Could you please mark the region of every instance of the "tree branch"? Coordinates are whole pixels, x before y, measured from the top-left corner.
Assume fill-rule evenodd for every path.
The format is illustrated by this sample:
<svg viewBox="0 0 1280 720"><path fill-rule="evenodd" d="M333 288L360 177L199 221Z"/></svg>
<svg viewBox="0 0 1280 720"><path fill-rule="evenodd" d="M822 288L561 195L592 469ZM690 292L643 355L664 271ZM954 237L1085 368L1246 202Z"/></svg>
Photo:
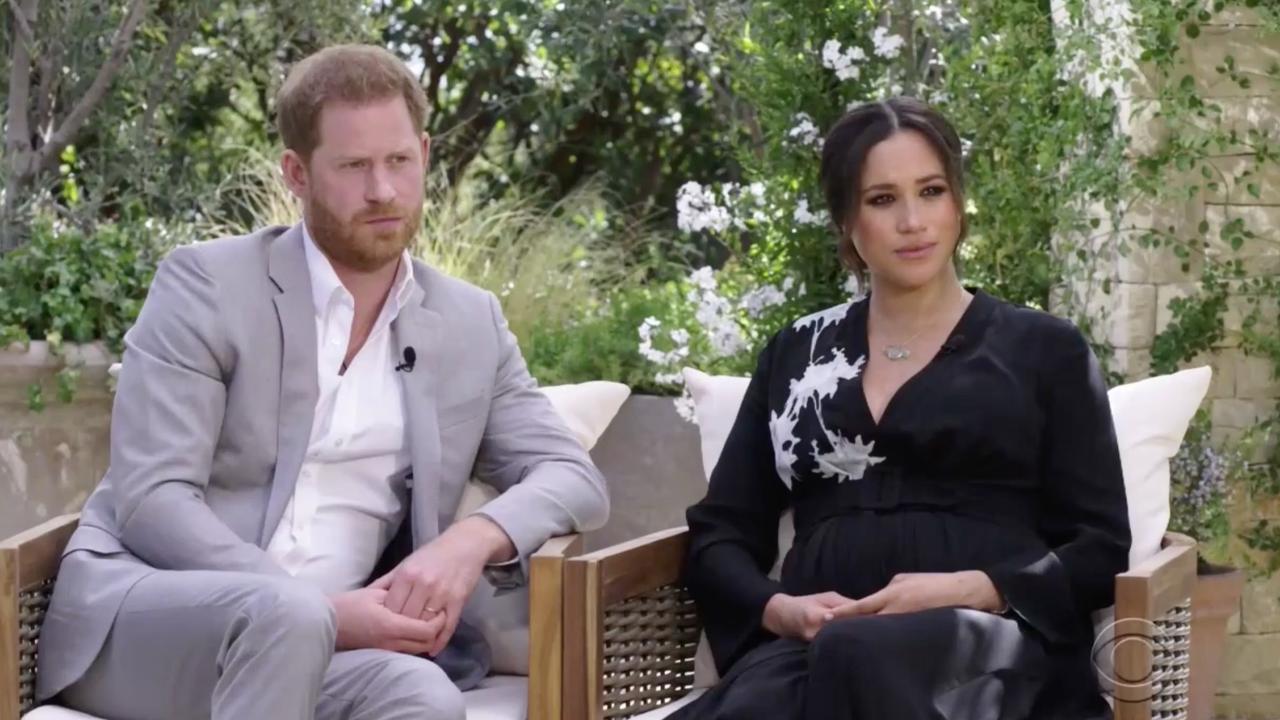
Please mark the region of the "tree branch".
<svg viewBox="0 0 1280 720"><path fill-rule="evenodd" d="M27 44L28 53L34 51L35 43L34 33L28 18L24 13L21 7L17 4L17 0L8 0L8 3L13 13L16 27L21 40Z"/></svg>
<svg viewBox="0 0 1280 720"><path fill-rule="evenodd" d="M47 171L55 167L64 148L74 140L91 114L102 101L110 85L123 64L134 36L146 13L146 0L132 0L125 18L113 39L108 57L98 71L91 85L39 152L37 161L33 165L32 171Z"/></svg>
<svg viewBox="0 0 1280 720"><path fill-rule="evenodd" d="M33 45L26 42L14 42L11 50L8 89L9 95L6 111L5 160L7 164L3 213L0 217L0 253L15 247L14 229L11 225L13 209L17 207L18 188L28 179L31 162L31 141L29 109L31 72L31 52ZM30 21L36 16L37 0L25 0L21 6L10 0L10 5L14 8L15 23L30 33Z"/></svg>
<svg viewBox="0 0 1280 720"><path fill-rule="evenodd" d="M36 100L37 106L33 121L33 125L37 133L43 135L48 132L52 124L56 106L58 87L57 81L60 75L61 61L60 53L62 49L60 45L55 49L51 49L39 56L37 60L40 76Z"/></svg>

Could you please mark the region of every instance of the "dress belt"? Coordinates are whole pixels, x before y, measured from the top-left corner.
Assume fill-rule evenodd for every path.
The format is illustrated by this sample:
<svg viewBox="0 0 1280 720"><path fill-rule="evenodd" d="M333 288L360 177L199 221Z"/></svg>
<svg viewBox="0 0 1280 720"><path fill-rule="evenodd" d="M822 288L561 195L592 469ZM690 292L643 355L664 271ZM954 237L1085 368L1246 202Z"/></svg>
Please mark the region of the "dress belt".
<svg viewBox="0 0 1280 720"><path fill-rule="evenodd" d="M1034 531L1037 512L1037 493L1035 487L1013 485L1008 481L994 481L963 477L928 476L916 473L906 473L896 468L873 468L860 480L846 480L833 487L825 486L801 493L794 500L794 518L798 536L806 536L824 520L861 511L890 511L904 509L932 509L985 520L1008 527Z"/></svg>

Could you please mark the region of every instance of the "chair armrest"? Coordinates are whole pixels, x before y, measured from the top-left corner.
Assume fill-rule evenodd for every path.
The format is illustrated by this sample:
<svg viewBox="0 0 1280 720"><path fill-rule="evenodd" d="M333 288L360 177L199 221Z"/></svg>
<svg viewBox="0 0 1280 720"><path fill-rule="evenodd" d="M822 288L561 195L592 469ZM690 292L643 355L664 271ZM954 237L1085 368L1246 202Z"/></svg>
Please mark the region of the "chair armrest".
<svg viewBox="0 0 1280 720"><path fill-rule="evenodd" d="M564 588L563 577L565 560L580 553L583 548L582 535L572 534L550 538L530 559L529 615L529 649L528 720L559 720L563 715Z"/></svg>
<svg viewBox="0 0 1280 720"><path fill-rule="evenodd" d="M688 543L687 528L668 529L566 561L565 680L565 717L586 720L629 717L665 705L687 694L692 689L694 659L701 630L693 603L679 582Z"/></svg>
<svg viewBox="0 0 1280 720"><path fill-rule="evenodd" d="M56 518L0 542L0 718L17 718L34 703L35 660L36 642L62 553L79 519L79 514L68 514Z"/></svg>
<svg viewBox="0 0 1280 720"><path fill-rule="evenodd" d="M1160 552L1116 577L1114 692L1116 720L1149 720L1153 717L1174 717L1178 711L1185 712L1189 687L1190 639L1190 602L1196 579L1196 543L1192 538L1176 533L1165 533Z"/></svg>

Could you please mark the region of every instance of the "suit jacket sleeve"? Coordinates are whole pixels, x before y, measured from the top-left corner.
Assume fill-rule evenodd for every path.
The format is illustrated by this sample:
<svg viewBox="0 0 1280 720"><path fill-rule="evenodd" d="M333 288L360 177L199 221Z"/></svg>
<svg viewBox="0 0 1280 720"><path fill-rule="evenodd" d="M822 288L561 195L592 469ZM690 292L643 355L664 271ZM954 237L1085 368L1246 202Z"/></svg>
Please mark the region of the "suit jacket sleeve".
<svg viewBox="0 0 1280 720"><path fill-rule="evenodd" d="M502 590L525 583L528 557L552 536L602 527L610 510L606 482L580 443L574 438L527 369L515 339L504 318L496 298L488 296L499 346L499 357L492 400L475 467L477 478L498 489L502 494L476 511L501 526L516 547L517 557L505 574L490 574L491 581Z"/></svg>
<svg viewBox="0 0 1280 720"><path fill-rule="evenodd" d="M242 571L281 575L286 574L260 547L239 537L213 513L204 500L213 456L225 412L226 392L223 378L235 357L219 315L217 282L203 269L193 248L177 248L160 264L137 322L126 335L123 361L113 410L111 440L111 472L116 490L114 510L121 543L139 558L156 568Z"/></svg>
<svg viewBox="0 0 1280 720"><path fill-rule="evenodd" d="M1010 611L1021 616L1051 642L1079 642L1090 637L1089 612L1114 603L1114 576L1126 569L1130 538L1126 497L1116 437L1106 387L1097 361L1083 336L1072 325L1056 324L1043 353L1047 367L1040 390L1044 412L1039 529L1049 551L1030 550L985 570L1008 603Z"/></svg>

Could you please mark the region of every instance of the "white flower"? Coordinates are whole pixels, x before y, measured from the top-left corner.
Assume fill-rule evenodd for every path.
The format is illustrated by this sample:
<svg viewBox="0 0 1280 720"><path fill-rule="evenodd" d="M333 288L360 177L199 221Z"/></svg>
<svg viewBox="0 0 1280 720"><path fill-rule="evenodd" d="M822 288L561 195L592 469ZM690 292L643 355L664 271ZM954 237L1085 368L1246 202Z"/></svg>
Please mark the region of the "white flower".
<svg viewBox="0 0 1280 720"><path fill-rule="evenodd" d="M822 477L835 478L840 482L847 480L861 480L869 467L883 462L885 458L870 455L874 448L874 441L864 444L860 435L856 436L852 443L838 432L829 431L825 434L833 449L828 453L820 453L816 440L810 442L818 472Z"/></svg>
<svg viewBox="0 0 1280 720"><path fill-rule="evenodd" d="M860 68L855 64L866 59L866 54L860 47L852 46L846 50L842 49L839 41L833 39L827 41L822 48L822 62L824 67L834 70L839 80L857 79L860 75Z"/></svg>
<svg viewBox="0 0 1280 720"><path fill-rule="evenodd" d="M879 27L874 31L872 40L874 47L874 52L879 56L886 59L893 59L898 57L902 48L905 44L905 40L901 36L894 34L890 34L886 27Z"/></svg>
<svg viewBox="0 0 1280 720"><path fill-rule="evenodd" d="M715 195L710 189L691 181L681 186L677 193L677 222L679 229L685 232L696 232L706 230L721 232L728 228L732 221L729 210L717 203Z"/></svg>
<svg viewBox="0 0 1280 720"><path fill-rule="evenodd" d="M787 139L801 146L810 146L821 147L822 141L818 129L811 116L802 112L796 114L793 118L793 126L787 133Z"/></svg>
<svg viewBox="0 0 1280 720"><path fill-rule="evenodd" d="M696 287L704 291L714 291L717 287L717 282L714 275L714 270L709 266L704 266L692 272L689 277L690 282Z"/></svg>
<svg viewBox="0 0 1280 720"><path fill-rule="evenodd" d="M802 225L826 226L829 218L827 210L820 210L816 213L812 212L809 206L807 198L800 198L793 213L793 217L794 221Z"/></svg>
<svg viewBox="0 0 1280 720"><path fill-rule="evenodd" d="M682 381L682 374L677 372L661 372L654 375L655 382L665 385L679 385Z"/></svg>
<svg viewBox="0 0 1280 720"><path fill-rule="evenodd" d="M719 323L709 329L712 348L717 357L728 357L745 351L749 346L739 327L731 321L726 320Z"/></svg>
<svg viewBox="0 0 1280 720"><path fill-rule="evenodd" d="M688 357L690 350L688 346L689 336L687 330L679 329L671 331L669 335L674 344L672 349L664 352L655 348L653 344L654 331L661 327L661 323L657 318L647 317L637 329L640 339L639 352L643 358L660 366L669 367L676 365ZM666 382L658 378L659 383Z"/></svg>
<svg viewBox="0 0 1280 720"><path fill-rule="evenodd" d="M786 283L783 288L767 284L759 287L747 293L741 298L739 306L746 311L749 317L754 318L760 317L766 309L783 304L786 300Z"/></svg>
<svg viewBox="0 0 1280 720"><path fill-rule="evenodd" d="M687 385L683 394L674 400L674 406L678 415L687 422L697 425L698 423L696 415L694 401L688 390Z"/></svg>

